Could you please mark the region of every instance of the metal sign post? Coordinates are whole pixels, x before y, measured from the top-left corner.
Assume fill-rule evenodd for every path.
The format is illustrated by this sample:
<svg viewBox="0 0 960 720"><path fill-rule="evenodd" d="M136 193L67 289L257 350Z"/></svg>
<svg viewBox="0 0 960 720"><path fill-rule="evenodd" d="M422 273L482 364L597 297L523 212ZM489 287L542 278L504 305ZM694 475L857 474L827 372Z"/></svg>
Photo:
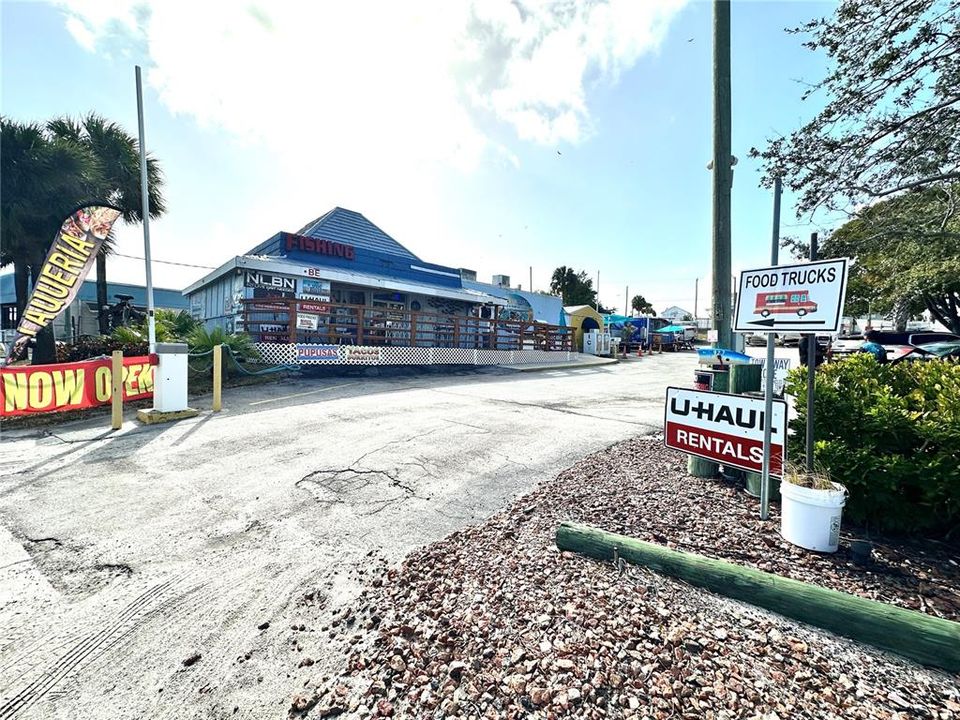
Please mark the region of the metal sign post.
<svg viewBox="0 0 960 720"><path fill-rule="evenodd" d="M806 439L806 469L808 473L813 473L814 419L814 394L817 340L815 334L812 334L806 339L808 343L807 348L808 369L807 384L807 408ZM812 233L810 245L810 260L814 262L817 258L817 242L818 238L817 233Z"/></svg>
<svg viewBox="0 0 960 720"><path fill-rule="evenodd" d="M769 516L769 494L771 443L771 423L767 422L764 427L762 471L761 476L760 501L761 506L760 513L761 520L767 520ZM767 418L772 417L774 377L775 333L768 333L766 340L766 379L764 391L764 400L765 414ZM774 187L774 200L773 223L771 251L771 265L775 267L778 262L780 211L782 187L781 179L777 176Z"/></svg>

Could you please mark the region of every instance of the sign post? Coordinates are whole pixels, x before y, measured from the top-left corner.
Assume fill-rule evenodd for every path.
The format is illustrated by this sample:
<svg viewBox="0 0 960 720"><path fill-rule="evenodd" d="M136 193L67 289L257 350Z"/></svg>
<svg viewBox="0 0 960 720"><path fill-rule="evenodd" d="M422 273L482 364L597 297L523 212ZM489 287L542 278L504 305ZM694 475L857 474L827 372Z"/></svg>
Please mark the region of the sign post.
<svg viewBox="0 0 960 720"><path fill-rule="evenodd" d="M761 504L760 516L762 520L767 520L769 516L769 495L771 444L771 433L769 422L764 430L763 449L763 465L761 475L760 500ZM774 333L768 333L766 339L766 376L764 386L765 413L769 417L772 413L772 401L773 397L775 352L774 342L775 338ZM778 176L775 180L774 193L774 208L771 253L771 265L775 267L778 263L780 214L781 204L782 182Z"/></svg>
<svg viewBox="0 0 960 720"><path fill-rule="evenodd" d="M777 266L779 223L779 181L775 190L774 222L771 267L741 272L740 289L735 315L734 331L767 333L767 381L765 387L765 402L768 415L772 400L773 336L776 332L795 331L809 334L807 461L808 468L812 467L813 378L815 366L816 332L835 332L839 331L846 290L849 259L843 258L816 262L816 235L812 236L811 262L793 265ZM768 438L764 438L764 460L761 472L761 520L768 518L769 488Z"/></svg>

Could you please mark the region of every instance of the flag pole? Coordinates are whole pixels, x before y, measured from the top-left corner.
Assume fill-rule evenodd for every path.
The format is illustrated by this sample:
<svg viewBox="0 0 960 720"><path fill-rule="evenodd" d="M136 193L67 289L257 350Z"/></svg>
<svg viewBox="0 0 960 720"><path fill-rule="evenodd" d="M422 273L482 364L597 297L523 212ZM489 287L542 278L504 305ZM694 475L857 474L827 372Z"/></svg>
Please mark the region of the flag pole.
<svg viewBox="0 0 960 720"><path fill-rule="evenodd" d="M138 64L135 68L139 134L139 144L141 179L142 211L142 222L144 238L144 253L146 273L146 286L148 329L148 347L151 354L156 352L155 316L152 277L151 255L149 225L149 210L148 171L145 144L144 121L142 93L141 69Z"/></svg>

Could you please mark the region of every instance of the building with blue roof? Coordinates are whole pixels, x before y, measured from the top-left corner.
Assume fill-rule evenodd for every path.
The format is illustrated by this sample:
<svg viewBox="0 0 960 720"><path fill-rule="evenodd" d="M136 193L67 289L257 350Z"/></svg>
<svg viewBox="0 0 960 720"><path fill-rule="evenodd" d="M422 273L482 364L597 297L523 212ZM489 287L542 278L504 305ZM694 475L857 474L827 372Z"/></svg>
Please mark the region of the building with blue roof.
<svg viewBox="0 0 960 720"><path fill-rule="evenodd" d="M53 324L55 336L58 340L70 340L82 335L98 335L99 331L96 286L95 280L89 278L83 282L75 300L57 316ZM16 297L13 273L0 275L0 320L5 341L10 340L17 326ZM132 296L131 304L139 310L146 311L146 290L144 286L107 281L107 300L112 304L117 302L117 295ZM181 290L164 288L154 288L154 308L178 311L188 309L188 302Z"/></svg>
<svg viewBox="0 0 960 720"><path fill-rule="evenodd" d="M210 327L247 331L259 342L298 342L348 344L398 344L404 339L416 346L465 345L456 339L467 333L478 344L485 329L480 320L509 319L557 324L561 315L560 298L504 287L504 283L478 283L471 272L423 260L358 212L336 207L300 228L296 233L278 232L244 254L236 256L184 289L192 315Z"/></svg>

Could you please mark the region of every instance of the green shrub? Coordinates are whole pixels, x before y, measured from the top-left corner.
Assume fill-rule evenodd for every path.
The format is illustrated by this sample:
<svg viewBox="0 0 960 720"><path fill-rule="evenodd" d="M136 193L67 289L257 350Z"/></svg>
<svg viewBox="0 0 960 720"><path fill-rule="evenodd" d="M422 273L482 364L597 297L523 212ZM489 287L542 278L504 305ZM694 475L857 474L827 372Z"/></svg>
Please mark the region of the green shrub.
<svg viewBox="0 0 960 720"><path fill-rule="evenodd" d="M144 356L148 354L148 343L135 336L120 338L108 336L82 336L74 343L57 344L57 362L77 362L103 356L108 356L115 350L121 350L125 356Z"/></svg>
<svg viewBox="0 0 960 720"><path fill-rule="evenodd" d="M853 522L865 524L869 529L909 533L948 534L960 524L960 365L940 360L880 365L869 354L859 354L818 368L815 385L814 461L825 468L833 479L845 485L851 493L844 512ZM796 400L797 418L790 423L793 431L787 455L795 460L804 456L806 417L806 367L789 372L786 389Z"/></svg>
<svg viewBox="0 0 960 720"><path fill-rule="evenodd" d="M198 322L186 311L176 311L160 309L155 312L155 337L157 342L184 342L198 326ZM110 337L123 343L146 342L148 338L148 329L147 318L136 323L118 327L113 330Z"/></svg>
<svg viewBox="0 0 960 720"><path fill-rule="evenodd" d="M226 375L237 369L237 361L259 359L259 354L249 335L242 333L226 333L222 328L218 327L208 331L204 326L197 326L187 337L190 353L196 355L208 353L218 344L226 346L223 353L223 367ZM210 365L207 360L204 365Z"/></svg>

